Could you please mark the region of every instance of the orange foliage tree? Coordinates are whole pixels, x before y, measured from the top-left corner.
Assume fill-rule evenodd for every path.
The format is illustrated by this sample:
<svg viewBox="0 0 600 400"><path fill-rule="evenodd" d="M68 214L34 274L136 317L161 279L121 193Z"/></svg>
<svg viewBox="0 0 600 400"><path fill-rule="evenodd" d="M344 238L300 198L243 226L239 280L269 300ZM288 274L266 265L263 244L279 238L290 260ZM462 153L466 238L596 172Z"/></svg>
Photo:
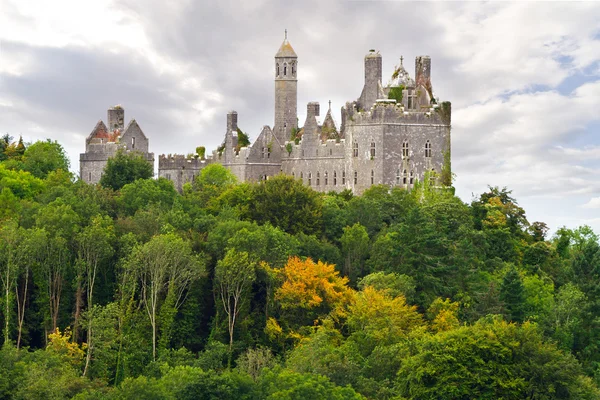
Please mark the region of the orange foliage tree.
<svg viewBox="0 0 600 400"><path fill-rule="evenodd" d="M290 257L284 268L276 271L277 276L282 283L275 292L275 298L282 310L282 322L287 322L290 327L296 327L300 324L305 325L316 319L323 317L333 310L352 302L354 291L348 287L348 278L340 276L333 265L321 261L315 262L309 258L303 260L298 257Z"/></svg>

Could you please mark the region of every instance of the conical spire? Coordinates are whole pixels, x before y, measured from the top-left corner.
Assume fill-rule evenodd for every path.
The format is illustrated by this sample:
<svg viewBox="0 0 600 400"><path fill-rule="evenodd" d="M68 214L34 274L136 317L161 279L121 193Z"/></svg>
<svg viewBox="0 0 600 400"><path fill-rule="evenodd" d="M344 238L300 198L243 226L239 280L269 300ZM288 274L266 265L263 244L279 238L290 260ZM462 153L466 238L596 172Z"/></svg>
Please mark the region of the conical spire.
<svg viewBox="0 0 600 400"><path fill-rule="evenodd" d="M289 42L287 38L287 28L285 31L285 35L284 40L278 51L275 56L276 57L297 57L297 55Z"/></svg>

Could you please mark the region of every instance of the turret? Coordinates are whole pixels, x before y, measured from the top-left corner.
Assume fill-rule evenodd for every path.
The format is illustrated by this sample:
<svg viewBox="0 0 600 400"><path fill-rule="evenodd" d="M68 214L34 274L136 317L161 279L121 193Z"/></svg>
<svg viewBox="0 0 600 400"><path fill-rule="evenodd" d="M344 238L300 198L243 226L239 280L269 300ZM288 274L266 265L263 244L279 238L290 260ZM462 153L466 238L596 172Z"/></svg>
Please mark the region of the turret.
<svg viewBox="0 0 600 400"><path fill-rule="evenodd" d="M376 100L383 97L382 83L382 58L380 54L374 50L372 50L364 57L365 67L365 81L362 93L358 102L361 109L369 109L374 104Z"/></svg>
<svg viewBox="0 0 600 400"><path fill-rule="evenodd" d="M123 132L124 128L124 108L120 105L116 105L116 106L109 108L108 111L107 121L108 125L108 130L111 132L115 130L119 130L119 131Z"/></svg>
<svg viewBox="0 0 600 400"><path fill-rule="evenodd" d="M296 53L287 39L287 30L283 42L275 56L275 118L273 131L279 142L281 144L290 139L292 129L297 129L297 80L298 66Z"/></svg>

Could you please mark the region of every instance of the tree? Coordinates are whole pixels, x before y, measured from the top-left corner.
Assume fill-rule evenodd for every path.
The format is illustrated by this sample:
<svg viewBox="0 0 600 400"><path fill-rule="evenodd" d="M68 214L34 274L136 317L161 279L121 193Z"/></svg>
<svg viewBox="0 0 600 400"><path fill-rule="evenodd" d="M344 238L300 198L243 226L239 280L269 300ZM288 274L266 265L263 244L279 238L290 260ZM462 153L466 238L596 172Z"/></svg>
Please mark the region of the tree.
<svg viewBox="0 0 600 400"><path fill-rule="evenodd" d="M264 223L268 222L284 231L293 235L302 232L306 234L319 233L321 229L322 215L322 203L320 195L309 187L287 175L280 174L258 184L254 188L253 201L250 206L250 217L258 223Z"/></svg>
<svg viewBox="0 0 600 400"><path fill-rule="evenodd" d="M164 210L171 209L177 194L172 182L164 178L160 178L156 180L146 179L139 179L122 187L117 198L118 205L125 215L134 215L136 211L153 204Z"/></svg>
<svg viewBox="0 0 600 400"><path fill-rule="evenodd" d="M598 395L598 390L588 383L574 357L558 350L554 344L544 342L542 336L535 326L527 322L521 325L511 324L496 318L486 318L471 326L465 326L431 335L425 335L410 346L410 355L405 357L398 372L396 388L401 396L422 399L457 399L466 398L489 399L591 399Z"/></svg>
<svg viewBox="0 0 600 400"><path fill-rule="evenodd" d="M92 333L94 312L93 295L98 269L114 252L112 245L115 239L112 222L111 218L98 216L94 218L89 226L85 228L77 237L78 247L78 264L81 268L78 272L77 280L79 289L79 283L85 279L85 289L87 297L87 345L88 347L83 375L85 376L88 370L93 350Z"/></svg>
<svg viewBox="0 0 600 400"><path fill-rule="evenodd" d="M351 282L356 282L357 279L362 276L364 266L364 262L368 255L369 245L369 237L365 228L360 223L356 223L351 227L345 227L343 231L344 232L340 240L342 247L342 252L345 259L344 266L344 275L348 277Z"/></svg>
<svg viewBox="0 0 600 400"><path fill-rule="evenodd" d="M25 151L23 158L23 169L29 172L34 176L43 180L50 172L58 170L69 171L69 161L63 147L58 142L48 139L45 141L38 141L28 147Z"/></svg>
<svg viewBox="0 0 600 400"><path fill-rule="evenodd" d="M511 268L504 276L500 289L500 299L503 301L510 318L513 322L523 322L525 315L525 296L523 282L519 273L515 268Z"/></svg>
<svg viewBox="0 0 600 400"><path fill-rule="evenodd" d="M405 297L408 302L412 302L415 292L415 284L414 279L407 275L394 273L387 273L381 271L372 273L359 280L358 287L361 289L371 286L378 290L386 290L391 297L396 297L401 295Z"/></svg>
<svg viewBox="0 0 600 400"><path fill-rule="evenodd" d="M109 158L100 181L101 186L112 188L114 190L118 190L127 184L135 181L139 179L148 179L152 177L154 172L151 164L147 161L142 153L134 152L126 152L119 150L114 157Z"/></svg>
<svg viewBox="0 0 600 400"><path fill-rule="evenodd" d="M241 310L245 306L247 292L256 278L256 262L251 258L247 252L239 252L230 248L223 259L218 261L215 270L215 285L217 293L224 311L228 319L229 344L230 360L232 355L234 333L235 325Z"/></svg>
<svg viewBox="0 0 600 400"><path fill-rule="evenodd" d="M153 237L150 241L135 248L128 262L128 268L134 271L141 285L140 298L147 312L152 329L152 348L153 360L156 360L157 314L166 296L170 301L169 306L178 311L186 298L187 290L192 282L200 278L204 272L204 266L197 255L193 254L190 244L174 234L170 233Z"/></svg>
<svg viewBox="0 0 600 400"><path fill-rule="evenodd" d="M0 280L2 284L2 288L4 300L4 341L5 345L9 343L11 334L10 323L12 315L12 304L14 297L13 291L16 287L18 272L18 266L16 260L16 256L18 244L18 227L16 223L12 222L0 227Z"/></svg>

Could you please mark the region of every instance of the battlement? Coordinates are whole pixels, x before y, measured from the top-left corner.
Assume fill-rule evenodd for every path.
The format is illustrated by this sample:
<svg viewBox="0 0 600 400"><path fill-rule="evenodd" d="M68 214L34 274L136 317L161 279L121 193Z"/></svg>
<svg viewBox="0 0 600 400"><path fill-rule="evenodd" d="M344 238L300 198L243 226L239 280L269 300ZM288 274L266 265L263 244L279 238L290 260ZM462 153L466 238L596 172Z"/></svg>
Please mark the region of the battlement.
<svg viewBox="0 0 600 400"><path fill-rule="evenodd" d="M209 157L209 159L191 158L184 155L174 154L176 155L165 155L163 154L159 156L159 169L184 169L188 168L193 169L198 169L203 167L212 161Z"/></svg>

